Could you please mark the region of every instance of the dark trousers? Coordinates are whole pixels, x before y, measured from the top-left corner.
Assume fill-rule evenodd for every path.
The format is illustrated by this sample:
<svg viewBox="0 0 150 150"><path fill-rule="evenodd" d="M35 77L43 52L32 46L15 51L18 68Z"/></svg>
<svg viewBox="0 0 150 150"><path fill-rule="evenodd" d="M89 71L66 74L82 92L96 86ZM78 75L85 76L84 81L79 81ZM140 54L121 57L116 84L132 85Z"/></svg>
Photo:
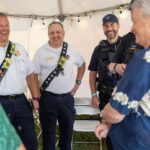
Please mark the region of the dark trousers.
<svg viewBox="0 0 150 150"><path fill-rule="evenodd" d="M111 96L112 95L110 95L103 93L99 92L100 105L99 106L100 110L104 110L103 109L107 103L108 103Z"/></svg>
<svg viewBox="0 0 150 150"><path fill-rule="evenodd" d="M111 96L111 95L99 92L100 106L99 107L101 111L109 101L109 100ZM106 142L108 150L113 150L113 146L111 141L108 135L106 138Z"/></svg>
<svg viewBox="0 0 150 150"><path fill-rule="evenodd" d="M37 139L34 126L34 121L32 111L30 106L24 94L21 95L16 97L10 97L10 98L7 96L0 96L0 102L2 105L5 111L8 116L8 117L15 128L16 130L27 150L37 150Z"/></svg>
<svg viewBox="0 0 150 150"><path fill-rule="evenodd" d="M60 133L59 144L60 150L71 150L71 145L73 130L73 126L75 115L74 103L74 99L72 95L70 93L64 94L52 94L54 93L44 91L41 96L40 103L40 110L39 108L40 119L42 127L43 146L43 150L55 150L56 134L56 125L57 121L58 121Z"/></svg>

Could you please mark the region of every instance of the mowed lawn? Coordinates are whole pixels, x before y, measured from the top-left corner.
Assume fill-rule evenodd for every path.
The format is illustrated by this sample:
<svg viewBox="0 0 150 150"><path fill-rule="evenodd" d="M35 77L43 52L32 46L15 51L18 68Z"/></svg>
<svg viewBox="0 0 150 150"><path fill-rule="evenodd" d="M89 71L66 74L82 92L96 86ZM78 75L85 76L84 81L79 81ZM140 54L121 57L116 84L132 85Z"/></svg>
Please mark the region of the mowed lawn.
<svg viewBox="0 0 150 150"><path fill-rule="evenodd" d="M74 132L73 135L73 150L100 150L100 141L95 137L94 133L80 132ZM80 119L79 120L84 118L85 119L96 119L99 117L97 116L92 117L90 116L77 116L76 119ZM42 139L41 134L38 140L38 150L42 150ZM102 144L102 148L103 150L107 150L106 146L106 142L105 139L103 139ZM39 128L36 124L36 131L38 135L39 132ZM94 143L86 143L88 142L96 142ZM59 138L59 136L57 136L57 141ZM58 146L57 145L57 150L59 150ZM60 131L57 131L58 135L60 134L58 132ZM86 142L84 143L79 143L81 142Z"/></svg>

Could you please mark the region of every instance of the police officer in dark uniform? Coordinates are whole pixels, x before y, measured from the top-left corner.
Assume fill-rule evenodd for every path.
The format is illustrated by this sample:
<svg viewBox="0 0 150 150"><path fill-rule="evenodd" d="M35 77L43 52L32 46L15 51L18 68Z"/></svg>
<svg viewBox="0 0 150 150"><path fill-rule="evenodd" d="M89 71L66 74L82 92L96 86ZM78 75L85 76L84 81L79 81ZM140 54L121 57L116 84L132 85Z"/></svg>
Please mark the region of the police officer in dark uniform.
<svg viewBox="0 0 150 150"><path fill-rule="evenodd" d="M118 49L109 66L109 68L110 72L115 73L113 74L117 73L121 76L122 76L124 71L126 67L126 65L130 59L131 59L135 52L137 52L137 50L142 49L142 46L141 46L137 44L136 45L135 39L135 35L131 32L128 33L122 37L122 39Z"/></svg>
<svg viewBox="0 0 150 150"><path fill-rule="evenodd" d="M110 97L111 97L111 93L113 89L117 82L118 77L117 76L117 75L112 73L108 70L108 66L112 60L119 46L121 39L122 38L118 36L119 24L118 18L114 15L113 14L109 14L103 17L103 26L104 34L106 35L107 39L108 40L104 40L100 41L99 45L95 48L93 53L91 59L88 69L90 70L89 79L90 86L92 99L91 102L92 106L95 107L100 107L101 111L104 107L108 102ZM111 143L108 137L107 138L107 145L109 150L111 150L113 149L111 145ZM97 95L97 89L99 92L99 98ZM97 74L98 76L98 82L96 82ZM97 85L98 83L98 87Z"/></svg>

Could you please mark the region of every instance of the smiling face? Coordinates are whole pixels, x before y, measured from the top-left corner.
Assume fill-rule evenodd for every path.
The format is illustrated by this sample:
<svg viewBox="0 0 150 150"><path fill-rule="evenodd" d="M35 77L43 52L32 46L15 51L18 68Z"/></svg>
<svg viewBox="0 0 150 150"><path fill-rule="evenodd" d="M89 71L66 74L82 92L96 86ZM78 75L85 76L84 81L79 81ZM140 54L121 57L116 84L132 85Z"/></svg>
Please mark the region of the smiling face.
<svg viewBox="0 0 150 150"><path fill-rule="evenodd" d="M149 46L150 46L150 16L144 16L141 9L136 8L132 10L131 15L133 23L131 31L135 34L136 39L136 43L140 44L141 45L146 48Z"/></svg>
<svg viewBox="0 0 150 150"><path fill-rule="evenodd" d="M10 30L9 23L9 22L6 16L0 16L0 44L3 43L7 43L9 39Z"/></svg>
<svg viewBox="0 0 150 150"><path fill-rule="evenodd" d="M60 24L56 23L52 24L51 24L48 29L48 33L50 45L51 46L55 48L58 48L62 46L65 32L64 31L64 30Z"/></svg>
<svg viewBox="0 0 150 150"><path fill-rule="evenodd" d="M106 36L108 40L112 40L116 38L118 36L119 24L117 23L107 22L109 23L105 23L103 26L104 33Z"/></svg>

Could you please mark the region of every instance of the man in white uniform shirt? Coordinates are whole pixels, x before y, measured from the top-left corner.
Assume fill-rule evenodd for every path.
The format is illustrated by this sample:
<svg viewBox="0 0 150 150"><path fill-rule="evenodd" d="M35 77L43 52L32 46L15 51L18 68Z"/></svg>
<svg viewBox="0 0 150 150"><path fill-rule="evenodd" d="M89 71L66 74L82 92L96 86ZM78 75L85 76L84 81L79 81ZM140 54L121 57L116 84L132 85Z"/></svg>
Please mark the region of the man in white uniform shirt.
<svg viewBox="0 0 150 150"><path fill-rule="evenodd" d="M34 122L32 112L32 110L24 94L26 90L26 88L27 84L29 88L31 92L31 93L35 100L33 101L34 109L37 110L39 105L37 100L38 100L39 93L36 84L33 72L29 58L23 46L17 43L12 43L9 39L10 30L9 23L8 19L6 14L2 13L0 13L0 103L1 103L9 118L14 127L21 138L27 150L37 150L37 140L35 131L34 126Z"/></svg>
<svg viewBox="0 0 150 150"><path fill-rule="evenodd" d="M36 69L35 72L37 79L40 78L41 96L39 103L40 107L39 111L41 124L42 124L43 148L43 150L55 150L55 146L56 124L57 120L58 120L60 132L60 143L59 141L60 150L71 150L71 143L72 139L73 125L75 114L74 104L74 100L73 96L76 92L79 87L82 78L85 70L85 63L83 58L75 48L63 41L65 32L62 24L58 22L52 22L48 27L48 31L49 41L41 47L39 48L34 57L33 63ZM77 68L77 76L74 75L73 68L75 64ZM59 65L57 64L59 60Z"/></svg>

